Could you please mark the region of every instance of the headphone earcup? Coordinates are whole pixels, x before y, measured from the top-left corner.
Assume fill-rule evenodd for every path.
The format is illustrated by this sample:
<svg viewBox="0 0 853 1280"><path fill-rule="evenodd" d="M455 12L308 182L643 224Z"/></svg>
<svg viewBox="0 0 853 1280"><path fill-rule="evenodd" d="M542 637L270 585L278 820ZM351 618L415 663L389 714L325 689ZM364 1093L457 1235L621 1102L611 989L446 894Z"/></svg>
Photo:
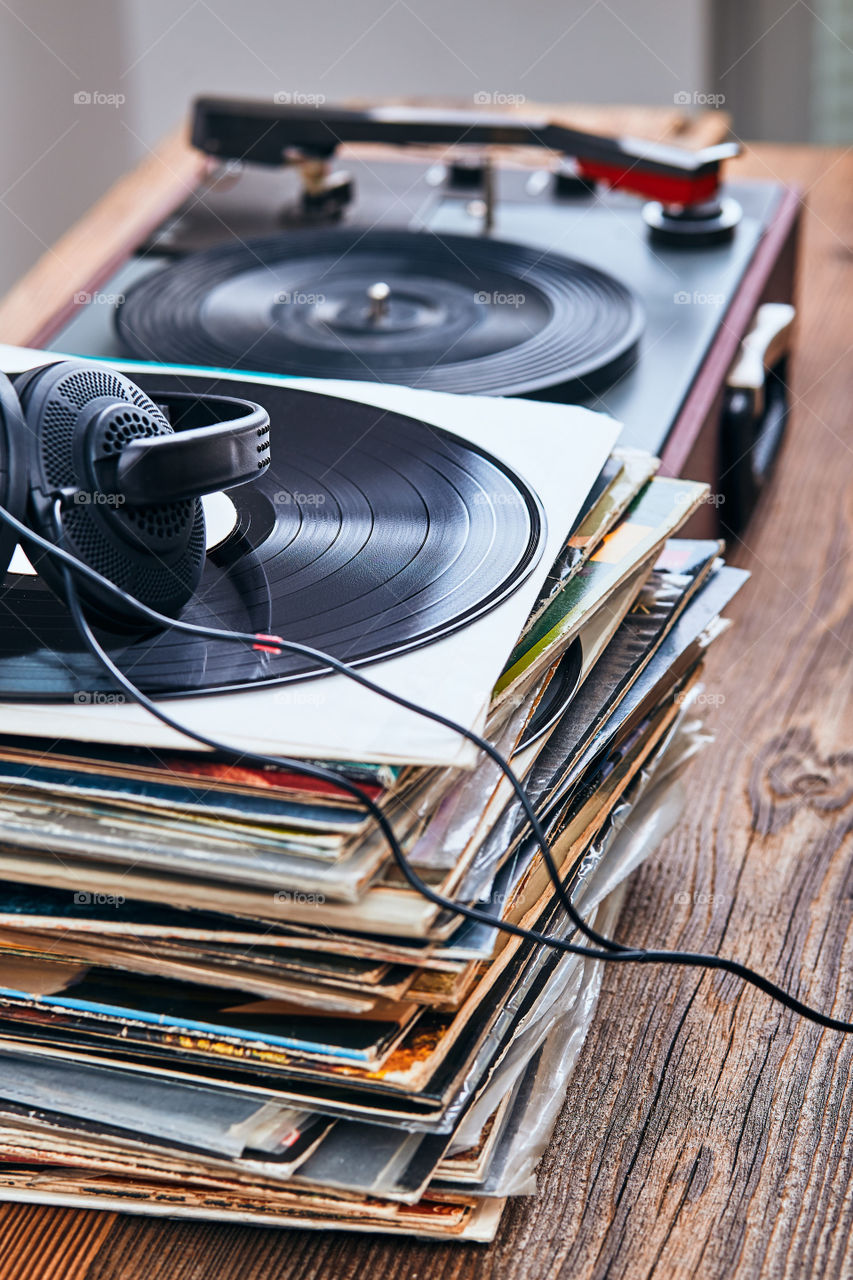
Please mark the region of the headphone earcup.
<svg viewBox="0 0 853 1280"><path fill-rule="evenodd" d="M26 520L27 472L24 445L24 424L21 406L16 389L8 377L0 372L0 505L20 521ZM0 577L4 576L9 567L15 547L19 540L17 534L4 523L0 523Z"/></svg>
<svg viewBox="0 0 853 1280"><path fill-rule="evenodd" d="M129 505L102 480L125 445L136 439L172 433L172 428L157 406L129 379L109 367L82 360L64 360L24 375L18 388L23 424L22 436L28 525L34 532L55 543L61 538L56 515L56 496L63 494L61 535L64 548L133 597L161 613L173 616L190 600L200 580L205 558L205 529L201 501L191 499L142 507ZM92 621L114 631L137 631L147 629L139 614L109 592L78 578L75 585ZM43 582L59 597L65 599L64 574L57 560L30 542L26 549Z"/></svg>

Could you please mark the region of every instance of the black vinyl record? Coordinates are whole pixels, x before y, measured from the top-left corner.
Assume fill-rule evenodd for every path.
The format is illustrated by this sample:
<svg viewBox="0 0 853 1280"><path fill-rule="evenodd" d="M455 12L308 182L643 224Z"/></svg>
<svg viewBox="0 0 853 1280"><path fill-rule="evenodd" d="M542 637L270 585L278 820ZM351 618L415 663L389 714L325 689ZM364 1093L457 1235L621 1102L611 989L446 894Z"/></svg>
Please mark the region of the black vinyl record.
<svg viewBox="0 0 853 1280"><path fill-rule="evenodd" d="M409 650L463 626L509 595L540 558L545 524L536 496L509 468L479 449L432 425L359 402L253 382L218 382L210 377L146 373L134 379L153 398L170 388L206 394L221 391L263 402L271 417L271 466L260 479L230 492L237 519L224 540L208 552L200 586L181 618L222 629L278 635L310 645L351 663L364 663ZM112 687L81 642L66 608L33 575L7 574L0 596L0 698L107 701ZM118 665L147 693L162 696L222 691L301 677L313 669L304 658L168 632L133 640L104 637Z"/></svg>
<svg viewBox="0 0 853 1280"><path fill-rule="evenodd" d="M551 730L568 708L578 688L583 668L583 654L581 638L577 637L562 657L537 706L516 748L517 752L526 750Z"/></svg>
<svg viewBox="0 0 853 1280"><path fill-rule="evenodd" d="M442 391L502 395L585 396L608 385L634 363L643 320L640 304L630 291L605 272L554 253L485 238L359 228L293 232L193 253L134 285L115 315L118 335L128 353L143 359L305 376L376 380Z"/></svg>

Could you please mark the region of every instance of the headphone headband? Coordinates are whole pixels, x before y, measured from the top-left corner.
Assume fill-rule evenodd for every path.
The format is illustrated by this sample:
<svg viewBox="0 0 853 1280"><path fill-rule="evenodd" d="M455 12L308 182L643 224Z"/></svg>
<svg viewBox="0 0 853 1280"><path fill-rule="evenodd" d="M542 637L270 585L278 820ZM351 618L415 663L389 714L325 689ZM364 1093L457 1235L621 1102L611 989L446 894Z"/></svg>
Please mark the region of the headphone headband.
<svg viewBox="0 0 853 1280"><path fill-rule="evenodd" d="M115 491L131 505L141 506L183 500L234 487L257 478L270 463L269 416L260 405L240 398L215 395L200 397L187 393L171 393L161 396L154 390L152 398L171 425L174 434L133 439L122 450L115 465Z"/></svg>

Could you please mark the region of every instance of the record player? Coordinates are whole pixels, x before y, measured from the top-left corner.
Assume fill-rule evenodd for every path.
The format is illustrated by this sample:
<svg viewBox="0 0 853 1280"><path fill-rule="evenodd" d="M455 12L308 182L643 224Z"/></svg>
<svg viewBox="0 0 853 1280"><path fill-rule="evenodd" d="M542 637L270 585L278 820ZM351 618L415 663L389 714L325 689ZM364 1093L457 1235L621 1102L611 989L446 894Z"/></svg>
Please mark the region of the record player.
<svg viewBox="0 0 853 1280"><path fill-rule="evenodd" d="M192 142L209 160L207 173L189 199L167 212L120 264L104 263L95 298L116 297L117 308L71 299L39 341L72 353L293 375L391 382L451 392L519 396L581 404L610 413L624 424L622 441L662 456L663 472L711 482L713 502L702 511L705 530L742 531L785 434L799 196L775 182L724 181L723 165L738 149L728 143L699 151L586 133L543 119L401 108L363 110L203 98L193 105Z"/></svg>

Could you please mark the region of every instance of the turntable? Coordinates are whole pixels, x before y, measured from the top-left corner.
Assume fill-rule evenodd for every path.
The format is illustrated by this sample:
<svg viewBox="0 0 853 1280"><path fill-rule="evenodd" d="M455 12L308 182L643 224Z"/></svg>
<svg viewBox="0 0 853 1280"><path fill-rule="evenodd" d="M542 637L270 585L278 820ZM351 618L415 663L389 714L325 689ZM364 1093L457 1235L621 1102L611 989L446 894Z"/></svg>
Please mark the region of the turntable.
<svg viewBox="0 0 853 1280"><path fill-rule="evenodd" d="M210 158L210 172L191 197L158 223L117 268L106 263L95 298L115 296L119 306L69 305L40 340L67 352L249 371L387 382L454 392L518 396L577 403L608 412L624 424L623 442L661 455L666 472L710 481L715 501L703 512L705 526L740 532L778 452L785 428L798 196L774 182L723 182L723 164L737 149L726 144L698 151L588 134L543 120L406 109L345 110L202 98L194 106L192 143Z"/></svg>

